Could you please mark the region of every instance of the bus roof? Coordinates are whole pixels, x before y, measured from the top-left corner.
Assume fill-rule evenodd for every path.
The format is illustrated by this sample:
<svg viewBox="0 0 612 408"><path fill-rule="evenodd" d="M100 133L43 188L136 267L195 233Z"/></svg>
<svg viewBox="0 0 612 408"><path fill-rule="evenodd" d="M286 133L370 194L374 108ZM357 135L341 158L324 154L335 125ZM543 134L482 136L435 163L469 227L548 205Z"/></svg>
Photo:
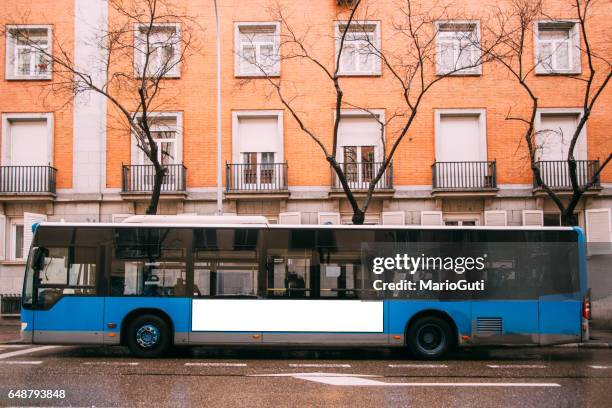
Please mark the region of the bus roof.
<svg viewBox="0 0 612 408"><path fill-rule="evenodd" d="M98 223L76 222L42 222L39 226L60 227L154 227L166 228L170 227L199 228L204 226L212 228L247 228L296 229L392 229L415 230L535 230L571 230L576 227L553 227L531 226L506 226L502 227L492 226L432 226L410 225L379 225L313 224L270 224L264 216L245 217L237 216L133 216L120 223Z"/></svg>

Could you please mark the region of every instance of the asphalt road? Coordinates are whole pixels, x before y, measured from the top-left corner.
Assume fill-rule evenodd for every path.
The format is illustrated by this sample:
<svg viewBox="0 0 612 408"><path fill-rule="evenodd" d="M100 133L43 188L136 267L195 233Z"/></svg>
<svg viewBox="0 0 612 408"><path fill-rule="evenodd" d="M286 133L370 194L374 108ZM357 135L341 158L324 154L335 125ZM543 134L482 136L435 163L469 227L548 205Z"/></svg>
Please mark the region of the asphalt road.
<svg viewBox="0 0 612 408"><path fill-rule="evenodd" d="M427 362L411 360L399 352L363 350L344 351L233 349L200 348L179 350L166 358L154 360L134 359L124 348L0 345L0 406L177 406L286 407L316 406L363 407L409 406L440 407L608 407L612 406L612 349L550 348L495 348L462 350L443 361ZM10 390L57 390L56 395L64 391L66 397L42 398L42 393L9 398Z"/></svg>

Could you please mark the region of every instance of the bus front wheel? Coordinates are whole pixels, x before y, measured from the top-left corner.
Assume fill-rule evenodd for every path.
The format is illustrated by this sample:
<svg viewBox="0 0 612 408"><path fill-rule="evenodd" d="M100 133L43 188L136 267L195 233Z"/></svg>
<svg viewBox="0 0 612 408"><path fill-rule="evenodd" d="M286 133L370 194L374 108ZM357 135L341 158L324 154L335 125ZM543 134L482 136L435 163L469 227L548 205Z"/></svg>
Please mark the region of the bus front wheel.
<svg viewBox="0 0 612 408"><path fill-rule="evenodd" d="M452 336L452 329L450 325L446 320L433 316L427 316L419 319L410 326L407 335L407 345L415 357L423 359L434 359L439 358L445 355L453 345Z"/></svg>
<svg viewBox="0 0 612 408"><path fill-rule="evenodd" d="M143 315L135 318L131 321L128 327L126 343L131 352L137 357L150 358L161 356L168 350L171 344L170 337L170 331L167 322L163 319L155 315Z"/></svg>

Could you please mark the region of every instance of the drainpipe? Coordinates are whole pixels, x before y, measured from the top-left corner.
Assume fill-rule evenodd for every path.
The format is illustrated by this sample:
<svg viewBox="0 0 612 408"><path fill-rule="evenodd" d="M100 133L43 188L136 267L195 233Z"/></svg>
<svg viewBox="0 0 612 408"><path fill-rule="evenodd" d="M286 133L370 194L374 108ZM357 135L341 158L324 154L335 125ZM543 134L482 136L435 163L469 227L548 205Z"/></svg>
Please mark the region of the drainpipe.
<svg viewBox="0 0 612 408"><path fill-rule="evenodd" d="M216 25L216 42L217 76L217 201L217 215L223 215L222 198L222 137L222 114L221 110L222 108L221 101L222 103L221 94L221 39L220 24L217 0L214 0L214 4Z"/></svg>

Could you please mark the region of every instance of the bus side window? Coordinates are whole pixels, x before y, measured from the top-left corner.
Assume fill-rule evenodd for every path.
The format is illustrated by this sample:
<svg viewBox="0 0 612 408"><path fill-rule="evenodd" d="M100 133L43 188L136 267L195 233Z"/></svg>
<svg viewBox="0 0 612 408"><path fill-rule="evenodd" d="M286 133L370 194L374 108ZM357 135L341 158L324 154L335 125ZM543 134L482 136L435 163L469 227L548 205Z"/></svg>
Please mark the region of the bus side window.
<svg viewBox="0 0 612 408"><path fill-rule="evenodd" d="M37 305L43 308L50 308L61 296L68 295L96 295L96 248L65 247L67 248L48 248L49 252L45 259L43 268L38 273L38 282Z"/></svg>
<svg viewBox="0 0 612 408"><path fill-rule="evenodd" d="M267 268L267 297L278 297L305 298L311 296L311 251L307 250L296 250L268 249L266 266Z"/></svg>
<svg viewBox="0 0 612 408"><path fill-rule="evenodd" d="M255 229L209 228L205 229L195 229L194 234L193 254L194 258L194 275L193 296L198 297L216 296L221 297L257 297L259 268L259 231Z"/></svg>
<svg viewBox="0 0 612 408"><path fill-rule="evenodd" d="M187 244L190 240L190 231L185 229L151 228L122 228L117 229L114 257L111 263L111 295L116 296L128 295L137 296L171 296L175 297L186 296L186 270Z"/></svg>

